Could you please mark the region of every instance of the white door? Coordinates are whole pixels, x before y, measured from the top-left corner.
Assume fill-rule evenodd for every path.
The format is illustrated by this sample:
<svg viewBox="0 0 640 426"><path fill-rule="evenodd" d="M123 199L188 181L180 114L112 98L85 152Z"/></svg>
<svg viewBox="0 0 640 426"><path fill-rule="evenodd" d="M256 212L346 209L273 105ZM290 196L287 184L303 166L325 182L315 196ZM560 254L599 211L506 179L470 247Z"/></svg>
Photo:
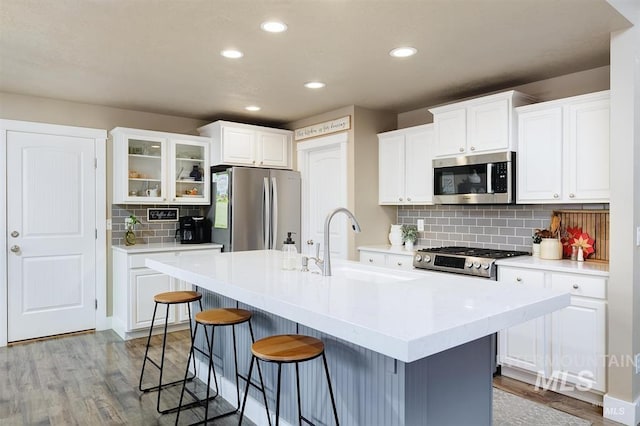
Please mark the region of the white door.
<svg viewBox="0 0 640 426"><path fill-rule="evenodd" d="M87 138L9 131L7 137L7 240L9 248L7 259L8 293L8 342L94 328L96 324L95 298L96 271L96 211L95 140Z"/></svg>
<svg viewBox="0 0 640 426"><path fill-rule="evenodd" d="M324 222L328 213L338 207L347 207L346 148L348 137L346 133L341 133L336 135L329 136L298 144L298 167L302 177L302 252L308 255L315 256L313 244L321 242L321 257L324 250ZM346 215L339 214L333 218L330 231L330 246L332 259L346 259L348 255L347 232L348 233Z"/></svg>

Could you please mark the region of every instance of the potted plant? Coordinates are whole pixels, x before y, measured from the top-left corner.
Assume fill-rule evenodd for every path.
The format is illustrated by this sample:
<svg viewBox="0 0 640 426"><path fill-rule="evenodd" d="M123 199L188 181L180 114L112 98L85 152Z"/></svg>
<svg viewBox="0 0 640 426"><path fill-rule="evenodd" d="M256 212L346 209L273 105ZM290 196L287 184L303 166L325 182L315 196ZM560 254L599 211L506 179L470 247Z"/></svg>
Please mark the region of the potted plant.
<svg viewBox="0 0 640 426"><path fill-rule="evenodd" d="M542 240L542 232L540 229L536 229L533 235L532 236L532 255L538 257L539 257L540 251L540 244Z"/></svg>
<svg viewBox="0 0 640 426"><path fill-rule="evenodd" d="M418 233L416 225L402 225L402 237L405 244L405 249L411 251L414 249L414 244L418 237Z"/></svg>
<svg viewBox="0 0 640 426"><path fill-rule="evenodd" d="M125 218L125 226L126 230L125 235L125 245L129 246L131 245L135 245L136 239L134 232L134 225L140 223L135 215L131 215L127 218Z"/></svg>

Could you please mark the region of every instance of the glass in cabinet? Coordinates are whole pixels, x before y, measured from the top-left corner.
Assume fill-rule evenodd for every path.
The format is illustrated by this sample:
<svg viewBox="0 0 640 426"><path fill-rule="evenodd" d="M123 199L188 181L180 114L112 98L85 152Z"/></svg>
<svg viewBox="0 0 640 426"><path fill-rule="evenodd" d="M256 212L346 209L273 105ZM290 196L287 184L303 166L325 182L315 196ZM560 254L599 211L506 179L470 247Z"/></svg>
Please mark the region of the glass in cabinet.
<svg viewBox="0 0 640 426"><path fill-rule="evenodd" d="M165 164L166 140L160 138L133 136L126 138L127 155L128 163L126 193L126 200L133 202L162 202L166 197L164 196L166 189L163 183L163 177L165 174Z"/></svg>
<svg viewBox="0 0 640 426"><path fill-rule="evenodd" d="M172 200L181 202L179 204L200 204L209 200L209 171L208 162L209 154L208 150L209 146L208 142L177 140L171 140L171 157L172 161L170 174L171 178L171 196Z"/></svg>

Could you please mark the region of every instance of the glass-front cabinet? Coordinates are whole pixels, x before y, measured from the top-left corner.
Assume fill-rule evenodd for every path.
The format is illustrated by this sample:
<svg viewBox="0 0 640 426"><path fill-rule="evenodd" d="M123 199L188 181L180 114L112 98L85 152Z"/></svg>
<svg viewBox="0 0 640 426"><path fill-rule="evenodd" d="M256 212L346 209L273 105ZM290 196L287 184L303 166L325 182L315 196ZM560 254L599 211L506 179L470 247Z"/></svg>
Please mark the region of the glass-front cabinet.
<svg viewBox="0 0 640 426"><path fill-rule="evenodd" d="M115 128L110 133L113 142L114 160L113 174L114 184L114 203L119 204L210 204L209 138L203 137L125 128Z"/></svg>

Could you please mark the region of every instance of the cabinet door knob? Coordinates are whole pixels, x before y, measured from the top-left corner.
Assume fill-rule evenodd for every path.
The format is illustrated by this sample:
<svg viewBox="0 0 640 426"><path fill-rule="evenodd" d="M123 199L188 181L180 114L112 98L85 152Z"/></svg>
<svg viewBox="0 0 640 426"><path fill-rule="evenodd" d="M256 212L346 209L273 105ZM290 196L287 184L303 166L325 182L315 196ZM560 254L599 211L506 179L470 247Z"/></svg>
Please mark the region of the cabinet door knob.
<svg viewBox="0 0 640 426"><path fill-rule="evenodd" d="M16 238L20 235L18 231L12 231L11 233L11 237Z"/></svg>
<svg viewBox="0 0 640 426"><path fill-rule="evenodd" d="M20 251L20 247L16 245L12 245L14 246L11 246L10 250L12 251L10 252L16 253Z"/></svg>
<svg viewBox="0 0 640 426"><path fill-rule="evenodd" d="M373 261L373 260L374 259L370 258L368 259L371 264Z"/></svg>
<svg viewBox="0 0 640 426"><path fill-rule="evenodd" d="M557 199L558 197L559 199L559 194L555 193L553 194L553 198Z"/></svg>
<svg viewBox="0 0 640 426"><path fill-rule="evenodd" d="M576 196L572 193L570 193L569 196L570 198L574 198Z"/></svg>
<svg viewBox="0 0 640 426"><path fill-rule="evenodd" d="M579 287L579 285L577 284L573 284L573 289L578 289Z"/></svg>
<svg viewBox="0 0 640 426"><path fill-rule="evenodd" d="M473 145L470 149L471 151L475 151L475 147Z"/></svg>
<svg viewBox="0 0 640 426"><path fill-rule="evenodd" d="M263 165L263 161L260 161L260 165Z"/></svg>
<svg viewBox="0 0 640 426"><path fill-rule="evenodd" d="M403 201L403 198L401 197L399 197L399 201Z"/></svg>
<svg viewBox="0 0 640 426"><path fill-rule="evenodd" d="M408 196L407 201L411 201L411 197L410 199Z"/></svg>
<svg viewBox="0 0 640 426"><path fill-rule="evenodd" d="M460 147L459 150L459 152L464 152L464 148L462 147Z"/></svg>
<svg viewBox="0 0 640 426"><path fill-rule="evenodd" d="M517 277L516 280L518 282L522 282L522 278L521 277Z"/></svg>
<svg viewBox="0 0 640 426"><path fill-rule="evenodd" d="M397 266L402 266L402 262L397 262Z"/></svg>

